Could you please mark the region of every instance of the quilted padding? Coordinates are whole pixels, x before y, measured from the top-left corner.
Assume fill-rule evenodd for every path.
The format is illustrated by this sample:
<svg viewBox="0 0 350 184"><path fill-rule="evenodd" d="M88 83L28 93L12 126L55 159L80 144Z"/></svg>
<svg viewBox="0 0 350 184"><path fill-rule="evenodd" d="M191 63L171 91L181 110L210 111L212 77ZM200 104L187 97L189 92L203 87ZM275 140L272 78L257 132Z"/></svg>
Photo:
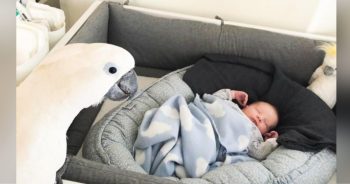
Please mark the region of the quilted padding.
<svg viewBox="0 0 350 184"><path fill-rule="evenodd" d="M109 112L102 120L93 126L88 135L83 147L83 156L88 159L125 169L142 173L146 173L134 160L132 156L132 147L137 135L138 127L142 121L143 115L149 109L158 107L171 96L178 94L185 96L187 101L192 100L194 96L193 92L182 79L182 77L188 67L173 72L165 76L139 94L135 97ZM242 184L247 183L303 183L314 184L327 183L336 169L336 158L334 153L326 149L315 154L311 153L287 149L280 146L262 162L255 161L247 162L243 162L233 165L228 165L218 168L207 173L200 178L189 178L181 179L180 181L187 184L194 183L198 184L205 183L238 183ZM170 178L174 180L180 180L176 178Z"/></svg>

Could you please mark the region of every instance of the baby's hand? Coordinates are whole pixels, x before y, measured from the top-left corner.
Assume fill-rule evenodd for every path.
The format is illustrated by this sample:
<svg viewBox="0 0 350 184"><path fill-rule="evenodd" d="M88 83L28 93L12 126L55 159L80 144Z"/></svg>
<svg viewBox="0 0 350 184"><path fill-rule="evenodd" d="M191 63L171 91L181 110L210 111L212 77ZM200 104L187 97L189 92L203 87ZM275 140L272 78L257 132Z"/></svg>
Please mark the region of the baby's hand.
<svg viewBox="0 0 350 184"><path fill-rule="evenodd" d="M270 131L270 132L264 134L263 137L264 135L264 140L266 140L270 138L278 138L279 134L278 136L278 132L274 131Z"/></svg>
<svg viewBox="0 0 350 184"><path fill-rule="evenodd" d="M247 105L248 98L248 94L246 92L242 91L231 90L231 96L232 98L237 100L240 105L244 107Z"/></svg>

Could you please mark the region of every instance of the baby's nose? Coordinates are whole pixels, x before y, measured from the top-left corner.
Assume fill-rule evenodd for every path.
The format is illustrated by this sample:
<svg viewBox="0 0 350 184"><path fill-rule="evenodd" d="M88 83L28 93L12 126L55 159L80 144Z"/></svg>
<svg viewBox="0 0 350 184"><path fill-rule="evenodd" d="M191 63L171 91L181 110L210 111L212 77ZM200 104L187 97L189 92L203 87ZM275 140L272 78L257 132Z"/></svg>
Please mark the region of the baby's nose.
<svg viewBox="0 0 350 184"><path fill-rule="evenodd" d="M259 122L262 122L264 120L264 116L262 115L258 115Z"/></svg>

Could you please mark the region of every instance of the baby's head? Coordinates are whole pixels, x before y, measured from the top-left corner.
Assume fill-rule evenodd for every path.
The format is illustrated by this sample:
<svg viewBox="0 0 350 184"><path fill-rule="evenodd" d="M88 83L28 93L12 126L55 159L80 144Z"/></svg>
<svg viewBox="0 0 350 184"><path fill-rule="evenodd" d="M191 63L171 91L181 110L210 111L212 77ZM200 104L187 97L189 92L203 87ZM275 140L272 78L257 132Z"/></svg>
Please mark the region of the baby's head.
<svg viewBox="0 0 350 184"><path fill-rule="evenodd" d="M278 120L278 113L276 108L272 105L266 102L261 101L257 101L243 108L242 110L247 117L257 126L260 131L262 135L269 132L274 128L277 126Z"/></svg>

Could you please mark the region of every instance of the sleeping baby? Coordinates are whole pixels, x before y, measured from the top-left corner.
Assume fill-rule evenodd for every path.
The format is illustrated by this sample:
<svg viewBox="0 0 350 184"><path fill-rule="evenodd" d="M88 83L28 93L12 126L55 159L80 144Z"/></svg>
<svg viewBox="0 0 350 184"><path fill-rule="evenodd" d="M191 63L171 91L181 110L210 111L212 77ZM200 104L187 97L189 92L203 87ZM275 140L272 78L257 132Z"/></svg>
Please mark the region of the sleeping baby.
<svg viewBox="0 0 350 184"><path fill-rule="evenodd" d="M242 111L254 126L252 126L252 132L248 146L248 155L258 160L262 160L276 148L278 144L277 144L276 140L278 136L278 132L271 130L276 127L278 122L278 113L276 108L272 105L266 102L260 101L255 102L247 106L248 94L242 91L239 91L227 89L223 89L214 93L213 95L225 100L229 103L234 103L231 101L234 99L243 107ZM233 104L233 107L237 109L237 105ZM223 158L219 158L218 160L223 160ZM222 153L218 156L223 155Z"/></svg>
<svg viewBox="0 0 350 184"><path fill-rule="evenodd" d="M146 112L139 128L138 134L134 144L134 153L135 161L149 174L160 176L175 176L181 178L192 177L200 177L207 172L220 166L224 165L237 163L242 161L259 160L265 159L277 146L277 142L278 132L271 130L276 127L278 120L278 113L275 107L268 103L260 101L247 105L248 98L248 94L242 91L238 91L227 89L223 89L211 94L204 94L201 98L198 94L189 104L182 95L176 95L170 98L166 101L158 108L151 109ZM238 105L231 100L236 99L238 103L244 108L240 109Z"/></svg>

